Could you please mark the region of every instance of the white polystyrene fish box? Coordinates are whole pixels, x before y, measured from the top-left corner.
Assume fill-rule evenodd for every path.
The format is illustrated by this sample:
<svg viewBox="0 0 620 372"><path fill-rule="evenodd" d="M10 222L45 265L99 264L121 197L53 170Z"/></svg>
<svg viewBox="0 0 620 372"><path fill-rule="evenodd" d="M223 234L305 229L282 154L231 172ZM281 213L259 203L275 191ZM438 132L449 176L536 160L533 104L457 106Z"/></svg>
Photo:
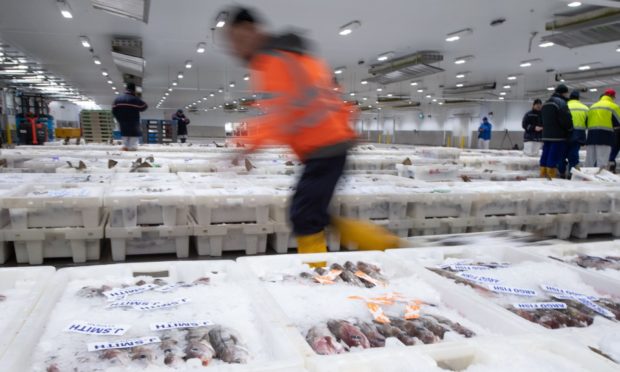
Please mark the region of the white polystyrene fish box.
<svg viewBox="0 0 620 372"><path fill-rule="evenodd" d="M436 286L381 252L343 252L337 253L251 257L240 257L237 261L260 279L279 307L272 317L285 319L291 330L290 340L306 357L306 366L311 371L387 371L412 370L405 367L407 351L414 353L425 350L424 343L414 335L414 345L405 346L400 338L388 337L383 347L378 342L374 348L352 347L350 352L319 355L306 340L306 334L315 327L320 327L331 320L346 320L353 324L373 321L373 316L363 299L386 298L391 294L421 303L419 314L424 317L437 316L455 323L474 333L467 336L474 340L480 336L495 333L509 335L521 333L520 329L499 312L484 306L459 293ZM347 268L347 260L354 264L361 262L378 266L383 277L382 284L369 288L340 280L330 284L320 284L312 279L312 275L318 275L305 263L316 262L326 262L327 268L336 263ZM466 340L465 334L446 327L446 332L439 338L425 342L451 343ZM384 304L382 308L387 316L398 318L402 316L400 312Z"/></svg>
<svg viewBox="0 0 620 372"><path fill-rule="evenodd" d="M68 227L97 227L100 223L103 216L103 198L104 186L84 183L82 184L29 184L6 196L2 203L9 211L12 229L23 230L29 228Z"/></svg>
<svg viewBox="0 0 620 372"><path fill-rule="evenodd" d="M55 366L58 371L87 371L104 370L109 372L210 370L218 372L253 371L279 372L303 371L303 358L288 341L283 326L267 317L272 313L270 303L259 287L231 260L205 262L163 262L93 266L60 270L54 277L49 287L1 363L4 371L21 371L44 372ZM225 346L219 341L217 327L223 327L238 338L228 340L229 346L213 356L210 350L212 343L209 331L215 331L213 345ZM99 347L126 347L109 351L89 351L88 344L95 344ZM130 348L131 340L143 337L154 342ZM189 347L188 336L195 337L195 344L204 336L205 343ZM117 335L105 335L105 328ZM103 326L88 327L84 322ZM235 360L246 363L227 363Z"/></svg>
<svg viewBox="0 0 620 372"><path fill-rule="evenodd" d="M414 178L417 180L434 182L439 181L451 181L456 180L459 176L459 171L460 167L455 165L413 165L412 167Z"/></svg>
<svg viewBox="0 0 620 372"><path fill-rule="evenodd" d="M45 289L55 271L54 267L21 267L19 268L0 268L0 365L3 371L10 371L2 361L8 348L26 320Z"/></svg>
<svg viewBox="0 0 620 372"><path fill-rule="evenodd" d="M17 263L23 264L40 265L47 258L71 257L74 263L83 263L89 260L99 260L101 249L101 240L104 236L104 226L108 219L104 217L98 227L71 227L17 230L11 229L4 231L5 240L13 242L15 253Z"/></svg>
<svg viewBox="0 0 620 372"><path fill-rule="evenodd" d="M112 257L114 261L124 261L127 255L175 254L179 258L187 258L189 255L189 239L192 234L192 225L187 224L179 226L168 226L164 225L154 226L114 227L108 225L105 229L105 236L110 239L111 243Z"/></svg>
<svg viewBox="0 0 620 372"><path fill-rule="evenodd" d="M217 257L222 256L222 252L231 251L243 251L247 255L253 255L267 252L266 251L268 235L274 232L274 228L272 224L219 224L215 225L204 226L200 225L194 226L193 234L196 238L196 246L199 257L207 255Z"/></svg>
<svg viewBox="0 0 620 372"><path fill-rule="evenodd" d="M150 182L142 183L125 183L119 182L111 185L106 191L104 197L104 206L111 212L109 227L135 227L139 225L154 225L179 226L188 224L187 218L193 195L183 183L154 183Z"/></svg>
<svg viewBox="0 0 620 372"><path fill-rule="evenodd" d="M437 285L448 286L491 306L504 309L512 314L512 318L525 330L567 339L598 349L605 345L616 355L620 355L620 349L617 344L610 346L604 340L617 335L617 320L619 316L620 288L616 280L557 262L517 248L481 245L476 246L419 248L415 249L389 250L388 254L413 267L426 267L427 271L420 274L426 277L430 274ZM480 267L486 264L500 265L492 269ZM538 310L536 306L553 306ZM452 274L445 273L448 267Z"/></svg>
<svg viewBox="0 0 620 372"><path fill-rule="evenodd" d="M125 184L127 183L132 184L139 183L150 184L154 186L165 183L179 183L180 179L178 175L173 173L117 173L112 176L112 181L117 184Z"/></svg>
<svg viewBox="0 0 620 372"><path fill-rule="evenodd" d="M475 339L468 343L432 345L422 350L422 354L431 357L436 363L437 367L427 371L467 371L490 372L500 371L507 372L536 371L561 372L570 371L576 372L603 371L616 371L618 366L612 362L584 348L570 342L551 337L530 334L525 336L503 337L496 337L492 336Z"/></svg>
<svg viewBox="0 0 620 372"><path fill-rule="evenodd" d="M525 246L519 248L534 254L562 261L569 265L580 267L593 273L605 275L620 281L620 241L614 240L589 243L562 244L558 244L535 247Z"/></svg>

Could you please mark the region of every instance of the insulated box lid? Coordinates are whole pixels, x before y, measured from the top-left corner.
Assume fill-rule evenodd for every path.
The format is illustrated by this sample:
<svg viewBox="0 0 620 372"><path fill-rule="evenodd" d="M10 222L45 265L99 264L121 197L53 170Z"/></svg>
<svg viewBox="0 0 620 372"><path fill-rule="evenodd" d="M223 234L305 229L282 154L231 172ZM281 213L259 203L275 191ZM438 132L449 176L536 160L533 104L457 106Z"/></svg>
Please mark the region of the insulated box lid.
<svg viewBox="0 0 620 372"><path fill-rule="evenodd" d="M130 184L114 184L106 190L104 197L104 205L107 207L113 207L139 205L143 203L156 203L167 206L192 203L193 197L192 193L183 183L169 183L157 185L150 182L138 183Z"/></svg>
<svg viewBox="0 0 620 372"><path fill-rule="evenodd" d="M66 207L101 207L104 187L96 185L86 184L30 184L23 187L12 193L4 198L3 205L6 208L44 208L53 206Z"/></svg>

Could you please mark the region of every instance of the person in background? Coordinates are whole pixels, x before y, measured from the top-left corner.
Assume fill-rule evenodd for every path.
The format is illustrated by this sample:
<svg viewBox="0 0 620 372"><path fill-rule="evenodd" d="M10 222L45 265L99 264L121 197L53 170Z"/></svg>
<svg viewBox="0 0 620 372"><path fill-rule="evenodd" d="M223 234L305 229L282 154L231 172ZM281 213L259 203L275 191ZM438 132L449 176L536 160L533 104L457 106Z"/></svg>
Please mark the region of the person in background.
<svg viewBox="0 0 620 372"><path fill-rule="evenodd" d="M489 149L490 139L491 141L492 124L489 122L487 117L484 117L482 122L478 129L478 149Z"/></svg>
<svg viewBox="0 0 620 372"><path fill-rule="evenodd" d="M136 85L133 83L128 83L124 94L118 96L114 101L112 108L113 115L119 124L120 128L123 145L122 151L136 151L142 135L140 125L140 112L146 111L149 106L136 95Z"/></svg>
<svg viewBox="0 0 620 372"><path fill-rule="evenodd" d="M566 152L568 141L571 138L573 130L572 117L567 102L569 95L569 90L566 85L562 84L556 87L554 94L543 105L541 111L543 127L542 137L543 141L543 149L540 162L541 170L541 177L546 177L550 179L557 177L559 164Z"/></svg>
<svg viewBox="0 0 620 372"><path fill-rule="evenodd" d="M524 145L523 149L525 154L528 156L536 157L540 155L540 151L542 148L542 130L543 130L541 113L542 103L541 99L535 99L531 110L524 115L522 122L522 127L525 131L524 136Z"/></svg>
<svg viewBox="0 0 620 372"><path fill-rule="evenodd" d="M586 137L587 121L589 108L579 100L580 98L580 91L574 90L569 97L568 106L571 114L573 126L573 133L567 145L566 153L561 160L559 166L560 178L570 178L571 169L579 166L579 153L581 146L585 145L586 141ZM568 174L567 171L567 164L568 166Z"/></svg>
<svg viewBox="0 0 620 372"><path fill-rule="evenodd" d="M287 144L305 165L291 202L290 217L298 245L298 253L321 253L327 250L325 228L331 225L337 229L343 245L353 245L360 249L377 249L398 248L401 239L372 223L330 216L328 208L337 184L343 174L348 150L356 142L356 135L349 122L352 116L350 110L334 90L331 70L328 66L308 52L306 40L293 33L277 36L267 34L254 12L243 8L236 8L228 12L231 16L227 24L226 33L232 53L248 65L251 72L252 90L264 97L259 103L264 115L254 117L248 122L249 136L237 139L245 144L244 152L237 155L232 164L237 164L240 158L269 143ZM324 265L323 261L309 263L314 266Z"/></svg>
<svg viewBox="0 0 620 372"><path fill-rule="evenodd" d="M598 102L592 105L588 113L588 124L586 167L592 167L607 168L609 162L612 149L616 142L616 135L613 128L620 126L620 107L614 102L616 93L613 89L609 89L603 95Z"/></svg>
<svg viewBox="0 0 620 372"><path fill-rule="evenodd" d="M182 143L186 143L188 135L187 125L189 125L190 121L184 114L182 109L178 109L174 115L173 113L172 120L177 120L177 131L178 137Z"/></svg>

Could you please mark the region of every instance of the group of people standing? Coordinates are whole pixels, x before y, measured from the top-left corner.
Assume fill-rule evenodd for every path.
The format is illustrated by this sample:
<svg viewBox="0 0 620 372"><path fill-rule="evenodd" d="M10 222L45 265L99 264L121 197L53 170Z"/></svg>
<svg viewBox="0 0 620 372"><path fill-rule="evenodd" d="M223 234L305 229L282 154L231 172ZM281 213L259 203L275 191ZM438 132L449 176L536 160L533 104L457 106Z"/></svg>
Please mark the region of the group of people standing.
<svg viewBox="0 0 620 372"><path fill-rule="evenodd" d="M524 131L524 152L530 156L538 156L542 148L542 155L540 159L540 177L554 178L559 177L568 179L572 168L578 168L580 164L579 153L581 147L585 145L587 153L585 166L609 169L615 172L616 165L615 160L620 150L620 107L615 103L616 93L613 89L607 90L596 103L589 107L580 101L580 92L576 90L570 93L567 85L561 84L556 88L554 93L544 104L539 98L533 102L532 110L525 114L522 124Z"/></svg>

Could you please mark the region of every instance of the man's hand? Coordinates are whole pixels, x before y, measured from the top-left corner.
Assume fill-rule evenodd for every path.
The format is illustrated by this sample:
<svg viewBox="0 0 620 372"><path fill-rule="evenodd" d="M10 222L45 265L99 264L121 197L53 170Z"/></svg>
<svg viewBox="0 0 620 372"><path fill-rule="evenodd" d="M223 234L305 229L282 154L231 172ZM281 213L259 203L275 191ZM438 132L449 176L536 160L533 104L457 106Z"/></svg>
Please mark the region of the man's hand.
<svg viewBox="0 0 620 372"><path fill-rule="evenodd" d="M537 132L541 132L543 129L543 127L537 126L536 126L534 130Z"/></svg>

